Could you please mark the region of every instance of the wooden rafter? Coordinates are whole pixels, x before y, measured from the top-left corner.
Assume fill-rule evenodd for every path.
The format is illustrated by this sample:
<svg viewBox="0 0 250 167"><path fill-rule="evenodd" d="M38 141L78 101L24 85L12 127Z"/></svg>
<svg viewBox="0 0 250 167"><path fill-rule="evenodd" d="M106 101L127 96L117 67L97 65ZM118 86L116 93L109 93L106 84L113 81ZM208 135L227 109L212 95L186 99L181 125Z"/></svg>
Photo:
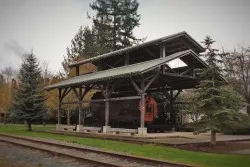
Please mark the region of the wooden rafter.
<svg viewBox="0 0 250 167"><path fill-rule="evenodd" d="M141 94L141 91L139 87L137 85L131 77L130 80L133 86L139 94L140 92Z"/></svg>
<svg viewBox="0 0 250 167"><path fill-rule="evenodd" d="M178 90L178 91L173 98L173 101L177 100L176 99L182 91L183 90Z"/></svg>
<svg viewBox="0 0 250 167"><path fill-rule="evenodd" d="M143 91L145 92L149 87L155 80L159 75L159 70L156 75L147 83Z"/></svg>
<svg viewBox="0 0 250 167"><path fill-rule="evenodd" d="M129 100L140 99L140 96L129 96L127 97L121 97L113 98L109 98L108 101L116 101ZM81 103L92 103L103 102L106 100L104 99L96 99L94 100L82 100ZM63 102L60 104L77 104L80 102L76 101L71 101L73 102Z"/></svg>
<svg viewBox="0 0 250 167"><path fill-rule="evenodd" d="M190 71L192 70L188 69L179 74L182 76L186 74L190 73Z"/></svg>
<svg viewBox="0 0 250 167"><path fill-rule="evenodd" d="M165 72L165 74L162 74L160 75L167 76L177 77L190 79L194 79L196 78L190 75L181 75L177 73L173 73Z"/></svg>

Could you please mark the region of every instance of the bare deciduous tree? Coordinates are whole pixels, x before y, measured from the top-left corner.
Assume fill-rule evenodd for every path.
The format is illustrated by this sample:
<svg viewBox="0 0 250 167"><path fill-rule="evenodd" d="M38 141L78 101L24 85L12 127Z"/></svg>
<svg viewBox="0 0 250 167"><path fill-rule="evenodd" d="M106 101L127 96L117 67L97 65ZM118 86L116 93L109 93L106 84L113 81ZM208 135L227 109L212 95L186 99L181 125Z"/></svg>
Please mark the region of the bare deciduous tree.
<svg viewBox="0 0 250 167"><path fill-rule="evenodd" d="M7 83L8 83L13 75L14 75L15 71L12 67L8 66L10 67L6 67L2 70L1 71L2 74L6 77Z"/></svg>
<svg viewBox="0 0 250 167"><path fill-rule="evenodd" d="M225 74L228 81L232 84L235 89L245 97L248 104L247 108L247 112L250 117L250 47L247 48L242 46L237 49L237 51L235 48L234 52L226 54L222 57L223 63L226 70L226 74Z"/></svg>
<svg viewBox="0 0 250 167"><path fill-rule="evenodd" d="M53 75L49 68L49 63L45 61L44 60L41 64L41 74L43 79L44 85L48 85L50 80L52 79Z"/></svg>

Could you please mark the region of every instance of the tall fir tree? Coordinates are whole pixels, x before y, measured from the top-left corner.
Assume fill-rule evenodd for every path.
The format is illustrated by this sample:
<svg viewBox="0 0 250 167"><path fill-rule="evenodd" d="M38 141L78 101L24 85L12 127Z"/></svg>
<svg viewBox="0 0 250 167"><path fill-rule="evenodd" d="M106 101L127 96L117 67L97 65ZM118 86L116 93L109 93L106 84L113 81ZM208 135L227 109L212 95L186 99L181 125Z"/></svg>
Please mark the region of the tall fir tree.
<svg viewBox="0 0 250 167"><path fill-rule="evenodd" d="M94 26L99 36L98 39L101 42L97 42L102 45L103 44L106 51L113 51L118 50L122 48L130 46L141 41L141 39L137 39L133 34L133 29L139 26L140 16L137 12L139 4L136 0L97 0L90 5L92 10L96 11L96 15L93 19Z"/></svg>
<svg viewBox="0 0 250 167"><path fill-rule="evenodd" d="M242 123L242 116L239 111L244 105L244 99L235 91L223 80L221 76L223 69L219 65L221 62L220 55L218 54L218 50L212 48L212 45L215 41L211 37L207 36L203 42L207 51L205 55L207 64L211 67L210 68L204 69L201 73L201 80L199 85L192 100L196 108L192 110L195 114L199 114L200 118L194 124L197 129L196 133L211 131L211 144L214 145L216 144L216 133L230 128L235 128L240 123Z"/></svg>
<svg viewBox="0 0 250 167"><path fill-rule="evenodd" d="M31 127L32 122L36 120L43 119L45 115L45 111L44 104L45 98L42 93L43 88L41 86L41 70L34 54L30 53L31 54L28 54L26 59L23 63L20 70L18 78L19 82L19 85L14 98L13 107L11 111L11 114L12 118L26 121L28 126L28 130L32 130L32 125Z"/></svg>
<svg viewBox="0 0 250 167"><path fill-rule="evenodd" d="M126 47L130 46L143 40L141 39L137 39L133 34L134 28L139 26L140 17L137 13L138 8L139 4L136 0L97 0L90 5L91 9L96 10L96 14L93 18L93 25L91 28L87 26L83 28L81 26L73 39L71 41L71 46L67 48L67 54L64 58L62 65L64 69L64 77L68 75L70 71L68 67L69 64L82 58L86 59L92 57L103 54L120 49ZM90 16L87 17L91 18Z"/></svg>
<svg viewBox="0 0 250 167"><path fill-rule="evenodd" d="M81 26L75 36L71 41L71 46L66 48L67 54L64 58L62 65L64 69L64 72L66 76L69 74L70 70L68 67L68 65L74 61L76 61L80 58L89 58L97 55L98 53L96 41L96 38L94 34L94 31L87 26L83 28Z"/></svg>

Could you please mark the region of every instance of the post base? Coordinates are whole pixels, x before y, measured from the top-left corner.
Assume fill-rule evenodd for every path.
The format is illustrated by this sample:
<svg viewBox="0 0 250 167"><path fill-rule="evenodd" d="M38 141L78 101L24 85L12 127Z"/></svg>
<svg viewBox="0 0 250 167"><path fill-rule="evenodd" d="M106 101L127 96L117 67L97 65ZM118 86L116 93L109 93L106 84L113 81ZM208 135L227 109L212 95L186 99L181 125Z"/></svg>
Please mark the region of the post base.
<svg viewBox="0 0 250 167"><path fill-rule="evenodd" d="M110 126L103 126L103 133L108 133L108 130L112 127Z"/></svg>
<svg viewBox="0 0 250 167"><path fill-rule="evenodd" d="M61 127L60 129L61 125L62 124L56 124L56 130L61 130Z"/></svg>
<svg viewBox="0 0 250 167"><path fill-rule="evenodd" d="M76 130L76 132L84 132L83 125L77 125Z"/></svg>
<svg viewBox="0 0 250 167"><path fill-rule="evenodd" d="M138 128L138 136L146 136L147 134L147 128Z"/></svg>

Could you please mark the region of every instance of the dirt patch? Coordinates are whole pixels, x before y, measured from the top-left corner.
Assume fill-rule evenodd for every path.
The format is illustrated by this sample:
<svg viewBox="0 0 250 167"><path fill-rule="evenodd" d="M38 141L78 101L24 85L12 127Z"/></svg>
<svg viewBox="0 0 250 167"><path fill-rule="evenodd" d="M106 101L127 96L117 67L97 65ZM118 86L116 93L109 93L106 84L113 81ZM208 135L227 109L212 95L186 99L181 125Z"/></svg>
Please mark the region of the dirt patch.
<svg viewBox="0 0 250 167"><path fill-rule="evenodd" d="M250 141L246 141L242 142L218 142L217 145L214 146L207 143L205 144L189 144L176 146L176 148L187 150L196 151L206 152L217 153L231 153L231 152L243 150L250 149Z"/></svg>

